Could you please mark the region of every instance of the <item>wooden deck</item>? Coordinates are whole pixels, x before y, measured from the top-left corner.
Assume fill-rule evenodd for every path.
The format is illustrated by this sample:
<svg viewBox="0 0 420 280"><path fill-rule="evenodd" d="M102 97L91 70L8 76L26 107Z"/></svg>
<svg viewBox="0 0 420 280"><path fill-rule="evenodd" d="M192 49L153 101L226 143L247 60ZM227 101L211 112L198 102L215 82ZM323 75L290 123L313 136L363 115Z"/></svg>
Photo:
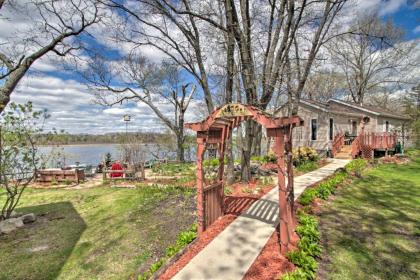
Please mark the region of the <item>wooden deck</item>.
<svg viewBox="0 0 420 280"><path fill-rule="evenodd" d="M392 133L360 133L352 143L352 149L351 153L353 158L360 156L367 158L373 158L375 150L381 150L387 152L394 149L397 143L397 138L396 134Z"/></svg>

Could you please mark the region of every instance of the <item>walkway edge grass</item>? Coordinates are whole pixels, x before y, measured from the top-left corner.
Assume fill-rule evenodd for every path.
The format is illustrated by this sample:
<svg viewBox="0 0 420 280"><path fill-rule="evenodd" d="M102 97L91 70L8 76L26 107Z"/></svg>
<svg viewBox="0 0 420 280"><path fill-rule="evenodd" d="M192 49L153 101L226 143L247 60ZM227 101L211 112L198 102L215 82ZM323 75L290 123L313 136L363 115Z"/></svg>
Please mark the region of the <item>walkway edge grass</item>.
<svg viewBox="0 0 420 280"><path fill-rule="evenodd" d="M297 249L287 254L288 259L297 267L295 271L287 273L280 278L282 280L292 280L315 279L318 264L315 258L320 256L321 252L320 241L320 235L317 218L313 215L309 214L311 211L311 205L315 198L319 198L326 201L330 195L335 193L335 189L353 174L360 178L362 170L366 168L367 162L362 159L358 159L352 161L345 166L344 170L338 171L333 175L314 186L306 189L300 196L298 202L304 207L297 210L298 223L296 231L300 238L297 245Z"/></svg>
<svg viewBox="0 0 420 280"><path fill-rule="evenodd" d="M172 258L177 256L179 252L181 252L190 244L196 239L197 235L197 225L195 222L189 229L180 233L175 244L170 246L166 250L166 255L162 257L150 266L149 269L139 276L137 280L141 280L154 279L159 274L158 270L167 263L171 262Z"/></svg>

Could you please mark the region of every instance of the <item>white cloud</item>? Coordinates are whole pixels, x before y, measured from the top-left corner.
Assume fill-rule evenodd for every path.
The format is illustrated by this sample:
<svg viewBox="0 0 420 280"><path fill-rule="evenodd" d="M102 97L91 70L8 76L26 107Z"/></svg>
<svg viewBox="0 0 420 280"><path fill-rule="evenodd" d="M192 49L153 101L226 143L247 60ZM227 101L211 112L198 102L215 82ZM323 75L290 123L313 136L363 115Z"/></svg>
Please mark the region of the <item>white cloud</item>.
<svg viewBox="0 0 420 280"><path fill-rule="evenodd" d="M399 10L402 6L406 5L406 0L390 0L386 1L382 1L380 10L379 8L379 15L383 16L389 14L391 14Z"/></svg>
<svg viewBox="0 0 420 280"><path fill-rule="evenodd" d="M380 16L383 16L395 13L404 6L407 5L407 0L357 0L354 2L349 2L348 6L356 13L365 13L378 12ZM354 3L356 5L351 5Z"/></svg>
<svg viewBox="0 0 420 280"><path fill-rule="evenodd" d="M120 105L113 107L105 107L92 103L93 96L89 91L86 86L75 80L65 80L60 78L43 75L35 75L33 74L25 77L18 86L17 90L12 94L12 101L19 103L25 103L32 100L35 110L47 109L51 117L45 122L45 131L55 128L59 130L63 129L70 133L79 133L100 134L110 132L125 131L125 124L123 120L123 115L128 114L132 117L128 127L129 131L139 131L152 132L168 130L145 103L133 103ZM186 116L186 121L194 121L198 120L196 110L200 108L200 102L194 100L187 111ZM170 104L160 103L158 106L166 116L173 117L173 109Z"/></svg>
<svg viewBox="0 0 420 280"><path fill-rule="evenodd" d="M415 33L420 33L420 25L419 25L415 27L413 31Z"/></svg>

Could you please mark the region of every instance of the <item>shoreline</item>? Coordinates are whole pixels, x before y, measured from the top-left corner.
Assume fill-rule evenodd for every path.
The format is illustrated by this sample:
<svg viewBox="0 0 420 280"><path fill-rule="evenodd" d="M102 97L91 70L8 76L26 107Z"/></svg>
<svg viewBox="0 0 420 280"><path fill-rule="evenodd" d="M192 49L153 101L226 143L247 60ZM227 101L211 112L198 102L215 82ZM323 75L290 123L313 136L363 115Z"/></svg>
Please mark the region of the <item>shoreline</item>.
<svg viewBox="0 0 420 280"><path fill-rule="evenodd" d="M65 147L76 146L91 146L108 145L123 145L123 143L83 143L79 144L49 144L37 145L37 147L52 147L56 146L60 147L65 146ZM140 143L143 144L154 144L152 143Z"/></svg>

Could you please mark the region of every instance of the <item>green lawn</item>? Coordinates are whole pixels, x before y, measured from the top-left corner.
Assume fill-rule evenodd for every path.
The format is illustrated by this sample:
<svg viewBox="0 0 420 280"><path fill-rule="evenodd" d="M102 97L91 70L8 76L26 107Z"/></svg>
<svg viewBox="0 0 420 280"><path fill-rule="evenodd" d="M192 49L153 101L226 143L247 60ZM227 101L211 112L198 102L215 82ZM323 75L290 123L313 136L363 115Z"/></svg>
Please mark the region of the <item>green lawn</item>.
<svg viewBox="0 0 420 280"><path fill-rule="evenodd" d="M352 279L420 279L420 151L412 152L413 161L407 165L385 164L367 172L363 179L355 180L351 185L345 186L337 191L336 198L324 206L320 218L320 229L323 241L324 253L318 273L319 279L335 279L339 280Z"/></svg>
<svg viewBox="0 0 420 280"><path fill-rule="evenodd" d="M180 231L188 229L194 221L194 203L193 190L185 188L161 188L154 186L134 189L120 189L104 187L80 190L43 190L27 189L22 199L18 212L26 213L33 212L38 215L38 221L10 235L0 236L0 279L127 279L135 277L136 273L146 270L158 257L164 255L166 247L174 243ZM2 198L0 193L0 203Z"/></svg>

